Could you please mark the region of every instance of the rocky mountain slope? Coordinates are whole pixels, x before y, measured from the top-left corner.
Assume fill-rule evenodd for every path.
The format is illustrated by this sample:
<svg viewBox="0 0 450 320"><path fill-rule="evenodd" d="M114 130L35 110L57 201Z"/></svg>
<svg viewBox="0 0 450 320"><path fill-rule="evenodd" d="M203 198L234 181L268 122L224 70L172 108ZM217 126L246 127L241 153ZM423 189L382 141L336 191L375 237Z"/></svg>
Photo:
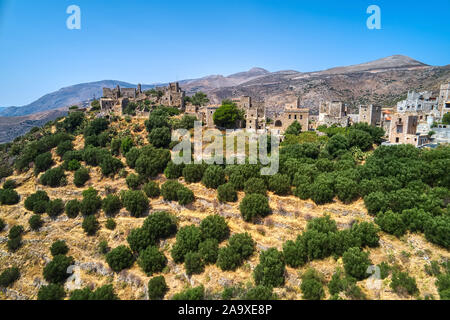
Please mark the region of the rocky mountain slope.
<svg viewBox="0 0 450 320"><path fill-rule="evenodd" d="M37 113L30 115L15 117L0 117L0 143L4 143L12 141L17 137L26 134L30 129L34 127L38 127L42 126L48 122L56 119L67 114L67 110L63 109L57 109L48 111Z"/></svg>
<svg viewBox="0 0 450 320"><path fill-rule="evenodd" d="M450 79L450 66L438 67L429 66L406 56L396 55L374 61L351 66L339 67L321 71L304 73L292 70L273 72L260 68L253 68L248 71L225 76L219 75L212 75L197 79L181 80L180 84L188 95L200 91L210 94L213 102L218 103L222 99L245 94L266 99L269 106L278 107L282 106L285 101L300 96L305 106L317 109L319 99L341 99L353 104L366 101L389 104L399 96L403 95L410 89L437 90L440 83ZM102 96L102 87L114 87L118 85L126 88L137 85L115 80L104 80L96 82L85 83L67 87L46 95L31 104L21 107L10 107L0 109L0 116L20 116L70 106ZM157 84L143 85L143 90L157 86ZM369 98L369 93L374 93L375 97ZM167 85L163 83L158 85Z"/></svg>
<svg viewBox="0 0 450 320"><path fill-rule="evenodd" d="M260 97L264 99L268 107L276 110L282 108L285 103L300 97L302 105L312 109L313 113L318 112L318 108L321 101L332 100L339 100L347 103L356 111L358 104L371 103L380 104L384 106L391 106L404 97L409 90L430 90L436 93L442 83L450 80L450 65L442 67L433 67L403 56L393 56L371 62L347 67L340 67L318 72L303 73L295 71L282 71L269 74L236 86L216 89L209 92L212 100L216 102L231 96L249 95L255 97Z"/></svg>

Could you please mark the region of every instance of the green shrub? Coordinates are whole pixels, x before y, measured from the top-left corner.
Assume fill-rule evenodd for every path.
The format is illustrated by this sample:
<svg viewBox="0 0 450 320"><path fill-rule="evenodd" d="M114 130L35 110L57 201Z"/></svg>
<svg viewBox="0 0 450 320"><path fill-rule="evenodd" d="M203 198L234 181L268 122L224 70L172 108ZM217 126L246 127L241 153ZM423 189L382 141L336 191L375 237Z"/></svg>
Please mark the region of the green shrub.
<svg viewBox="0 0 450 320"><path fill-rule="evenodd" d="M369 214L373 215L377 215L380 212L384 212L387 208L388 200L385 194L381 192L373 192L364 197L364 202Z"/></svg>
<svg viewBox="0 0 450 320"><path fill-rule="evenodd" d="M435 284L438 290L441 300L450 300L450 273L447 269L447 273L443 273L437 276L437 280L436 280Z"/></svg>
<svg viewBox="0 0 450 320"><path fill-rule="evenodd" d="M218 249L219 242L215 239L207 239L199 244L199 252L205 264L212 264L216 263L218 257L218 253L219 247Z"/></svg>
<svg viewBox="0 0 450 320"><path fill-rule="evenodd" d="M396 237L400 237L406 233L407 229L401 214L396 213L392 211L388 211L386 212L381 212L376 216L375 221L380 227L384 231L391 234L395 235Z"/></svg>
<svg viewBox="0 0 450 320"><path fill-rule="evenodd" d="M169 151L164 149L156 149L150 146L146 146L141 150L141 154L136 161L135 168L137 173L141 176L147 178L151 178L156 177L160 173L166 168L167 164L170 160L171 155Z"/></svg>
<svg viewBox="0 0 450 320"><path fill-rule="evenodd" d="M15 180L9 180L11 179L7 180L6 180L3 185L3 189L14 189L18 186L17 185Z"/></svg>
<svg viewBox="0 0 450 320"><path fill-rule="evenodd" d="M85 216L82 223L82 227L84 231L85 231L87 235L92 236L96 234L100 227L99 223L94 215L88 215L90 216Z"/></svg>
<svg viewBox="0 0 450 320"><path fill-rule="evenodd" d="M251 237L248 233L242 233L240 234L234 234L234 235L230 237L228 245L231 248L240 255L242 259L246 259L250 257L253 253L255 249L255 243Z"/></svg>
<svg viewBox="0 0 450 320"><path fill-rule="evenodd" d="M216 239L219 243L225 240L229 235L229 228L225 220L222 216L216 215L211 215L202 220L200 224L200 228L203 239Z"/></svg>
<svg viewBox="0 0 450 320"><path fill-rule="evenodd" d="M126 153L126 161L127 165L131 168L134 168L136 163L136 160L139 158L140 154L140 149L133 147Z"/></svg>
<svg viewBox="0 0 450 320"><path fill-rule="evenodd" d="M24 205L27 210L32 211L35 213L44 213L46 209L47 204L50 200L46 192L44 191L37 191L37 192L31 195L25 200ZM42 210L37 210L42 208L42 206L44 207L42 212L39 212ZM36 206L39 202L40 204Z"/></svg>
<svg viewBox="0 0 450 320"><path fill-rule="evenodd" d="M330 295L335 295L340 293L346 291L350 284L354 282L353 278L345 277L345 276L339 267L332 276L331 280L328 284Z"/></svg>
<svg viewBox="0 0 450 320"><path fill-rule="evenodd" d="M184 262L185 255L189 252L193 251L194 252L198 251L198 247L202 240L202 236L201 229L195 226L191 225L192 226L186 226L181 228L178 232L176 236L176 242L172 249L171 253L172 257L176 263L180 263Z"/></svg>
<svg viewBox="0 0 450 320"><path fill-rule="evenodd" d="M119 300L118 296L115 293L114 289L112 285L105 285L103 286L98 288L90 295L89 300L98 301L106 301Z"/></svg>
<svg viewBox="0 0 450 320"><path fill-rule="evenodd" d="M63 168L59 167L56 168L47 170L42 176L41 175L40 181L43 185L48 186L53 188L61 186L65 184L66 182L66 177Z"/></svg>
<svg viewBox="0 0 450 320"><path fill-rule="evenodd" d="M202 179L202 183L208 188L210 188L217 189L220 185L225 184L226 180L225 179L225 174L223 168L218 166L217 166L212 165L207 167L205 171Z"/></svg>
<svg viewBox="0 0 450 320"><path fill-rule="evenodd" d="M109 248L108 243L106 240L101 240L98 246L98 248L99 252L104 255L108 253L109 252Z"/></svg>
<svg viewBox="0 0 450 320"><path fill-rule="evenodd" d="M267 188L265 183L263 179L259 178L253 178L255 177L248 179L244 184L244 190L247 195L252 194L260 194L265 196L267 192Z"/></svg>
<svg viewBox="0 0 450 320"><path fill-rule="evenodd" d="M83 187L85 184L90 178L89 170L86 168L83 167L75 171L74 178L74 182L75 186L79 187Z"/></svg>
<svg viewBox="0 0 450 320"><path fill-rule="evenodd" d="M393 290L399 294L403 295L407 294L411 295L415 295L419 294L419 290L417 286L415 278L409 276L407 272L403 272L395 271L392 276L392 280L390 286Z"/></svg>
<svg viewBox="0 0 450 320"><path fill-rule="evenodd" d="M190 301L195 300L204 300L204 298L205 294L203 285L200 286L188 289L176 294L172 297L172 300L186 300Z"/></svg>
<svg viewBox="0 0 450 320"><path fill-rule="evenodd" d="M134 259L133 255L131 251L128 247L122 245L110 251L106 256L106 260L111 269L116 272L119 272L123 270L131 267L134 261Z"/></svg>
<svg viewBox="0 0 450 320"><path fill-rule="evenodd" d="M58 216L64 212L65 206L64 202L60 199L56 199L54 200L49 202L47 206L47 210L46 210L48 215L53 218Z"/></svg>
<svg viewBox="0 0 450 320"><path fill-rule="evenodd" d="M276 300L277 298L276 294L274 294L272 288L259 285L257 286L249 289L243 297L243 300L261 301L268 300Z"/></svg>
<svg viewBox="0 0 450 320"><path fill-rule="evenodd" d="M122 201L125 207L130 214L134 217L141 217L149 208L149 201L146 195L141 191L137 191L129 190L122 193Z"/></svg>
<svg viewBox="0 0 450 320"><path fill-rule="evenodd" d="M50 248L50 251L53 257L57 256L58 255L65 255L68 253L69 249L64 240L58 240L54 242Z"/></svg>
<svg viewBox="0 0 450 320"><path fill-rule="evenodd" d="M167 212L163 211L159 211L153 213L147 217L144 221L142 228L148 231L152 238L155 244L159 239L163 239L171 236L175 234L177 230L176 218Z"/></svg>
<svg viewBox="0 0 450 320"><path fill-rule="evenodd" d="M120 147L121 153L125 155L126 154L130 151L134 144L132 137L128 136L124 138L123 138L121 142L121 146Z"/></svg>
<svg viewBox="0 0 450 320"><path fill-rule="evenodd" d="M148 287L148 294L150 299L153 300L162 300L169 289L163 276L158 276L149 280Z"/></svg>
<svg viewBox="0 0 450 320"><path fill-rule="evenodd" d="M28 221L31 229L34 231L36 231L40 229L43 225L43 221L40 216L41 215L33 215Z"/></svg>
<svg viewBox="0 0 450 320"><path fill-rule="evenodd" d="M95 193L89 194L83 197L83 199L80 204L80 212L85 216L92 215L94 214L101 208L102 202L100 198L97 194L95 190L94 189Z"/></svg>
<svg viewBox="0 0 450 320"><path fill-rule="evenodd" d="M114 219L110 218L108 218L106 222L106 228L109 230L115 230L115 229L117 225Z"/></svg>
<svg viewBox="0 0 450 320"><path fill-rule="evenodd" d="M24 232L24 228L20 225L18 225L11 227L11 229L9 231L9 236L8 234L9 239L12 239L17 238L22 236Z"/></svg>
<svg viewBox="0 0 450 320"><path fill-rule="evenodd" d="M285 134L288 135L299 135L301 133L302 129L302 128L301 124L297 121L296 120L286 129Z"/></svg>
<svg viewBox="0 0 450 320"><path fill-rule="evenodd" d="M6 226L6 224L3 219L0 218L0 232L2 232Z"/></svg>
<svg viewBox="0 0 450 320"><path fill-rule="evenodd" d="M37 300L63 300L66 294L62 285L58 284L50 284L46 286L43 286L39 289L38 294Z"/></svg>
<svg viewBox="0 0 450 320"><path fill-rule="evenodd" d="M56 149L56 153L61 157L63 157L65 153L69 151L73 151L73 146L74 148L72 141L68 140L64 141L61 141L63 142L59 143Z"/></svg>
<svg viewBox="0 0 450 320"><path fill-rule="evenodd" d="M183 188L180 188L177 192L177 198L180 205L187 205L193 203L195 200L194 193L190 189L183 186Z"/></svg>
<svg viewBox="0 0 450 320"><path fill-rule="evenodd" d="M154 147L159 148L167 148L169 145L171 141L171 133L170 129L166 127L161 127L163 128L156 128L152 130L151 131L148 137L149 141Z"/></svg>
<svg viewBox="0 0 450 320"><path fill-rule="evenodd" d="M225 183L227 184L220 185L217 190L218 198L219 202L236 202L238 199L237 193L233 184L229 183Z"/></svg>
<svg viewBox="0 0 450 320"><path fill-rule="evenodd" d="M139 253L144 250L148 247L152 245L156 245L156 241L154 236L149 232L149 230L143 227L144 228L140 228L132 229L129 234L127 238L127 241L132 251L136 253Z"/></svg>
<svg viewBox="0 0 450 320"><path fill-rule="evenodd" d="M344 177L338 177L336 180L335 188L336 188L337 195L339 200L347 204L352 202L357 199L359 195L359 191L358 184L354 181L351 179Z"/></svg>
<svg viewBox="0 0 450 320"><path fill-rule="evenodd" d="M275 174L269 178L269 184L268 182L269 190L274 192L277 195L284 196L290 194L291 190L290 178L286 175L280 174Z"/></svg>
<svg viewBox="0 0 450 320"><path fill-rule="evenodd" d="M131 174L127 176L126 181L127 185L130 189L135 190L139 189L139 188L141 184L141 178L138 176L134 174Z"/></svg>
<svg viewBox="0 0 450 320"><path fill-rule="evenodd" d="M249 222L250 221L257 217L264 217L270 214L271 212L269 205L268 199L264 195L258 194L249 194L245 196L240 204L240 211L245 221Z"/></svg>
<svg viewBox="0 0 450 320"><path fill-rule="evenodd" d="M137 262L143 271L149 276L155 273L161 272L164 268L166 266L167 260L163 253L159 251L157 247L150 246L145 249L141 251Z"/></svg>
<svg viewBox="0 0 450 320"><path fill-rule="evenodd" d="M202 258L202 254L198 252L193 252L191 251L186 254L184 259L185 269L187 274L189 275L196 274L200 274L204 272L205 263L204 262Z"/></svg>
<svg viewBox="0 0 450 320"><path fill-rule="evenodd" d="M283 253L278 251L274 247L260 253L260 262L258 266L254 269L253 276L256 284L261 285L273 287L279 287L283 285L285 280L284 276L285 270L285 263Z"/></svg>
<svg viewBox="0 0 450 320"><path fill-rule="evenodd" d="M205 170L206 166L202 164L188 164L183 168L182 173L187 183L196 183L201 181Z"/></svg>
<svg viewBox="0 0 450 320"><path fill-rule="evenodd" d="M439 216L432 219L425 226L425 235L428 240L445 248L450 249L450 215L445 215L443 216Z"/></svg>
<svg viewBox="0 0 450 320"><path fill-rule="evenodd" d="M157 198L160 196L161 192L158 183L154 182L155 181L151 181L144 185L143 190L148 197L151 198Z"/></svg>
<svg viewBox="0 0 450 320"><path fill-rule="evenodd" d="M308 254L305 242L301 240L303 238L299 237L296 241L288 241L283 244L283 252L286 263L289 266L295 268L305 265L308 259Z"/></svg>
<svg viewBox="0 0 450 320"><path fill-rule="evenodd" d="M69 266L74 265L74 258L63 255L58 255L53 258L53 260L47 264L44 268L43 273L45 280L51 283L63 283L69 276L68 270Z"/></svg>
<svg viewBox="0 0 450 320"><path fill-rule="evenodd" d="M255 244L251 236L246 233L244 234L236 234L232 236L229 240L228 246L220 248L218 254L217 264L223 271L230 270L234 270L242 265L243 261L249 257L253 254L255 248Z"/></svg>
<svg viewBox="0 0 450 320"><path fill-rule="evenodd" d="M177 196L178 190L185 188L184 187L184 186L177 181L173 180L169 180L162 185L161 189L161 193L165 201L177 201L178 199L178 194Z"/></svg>
<svg viewBox="0 0 450 320"><path fill-rule="evenodd" d="M239 172L233 172L229 177L229 182L233 185L235 189L240 191L244 189L245 181L246 181L244 176Z"/></svg>
<svg viewBox="0 0 450 320"><path fill-rule="evenodd" d="M345 270L348 275L359 280L362 280L368 277L369 275L367 272L368 268L371 264L369 257L369 253L360 250L359 248L354 247L349 249L344 253L342 257L344 265Z"/></svg>
<svg viewBox="0 0 450 320"><path fill-rule="evenodd" d="M110 216L114 216L115 215L120 211L122 207L122 203L119 197L115 195L109 194L102 202L102 208L106 215Z"/></svg>
<svg viewBox="0 0 450 320"><path fill-rule="evenodd" d="M71 171L76 171L81 168L81 164L78 160L74 159L73 159L68 162L66 160L63 164L64 169Z"/></svg>
<svg viewBox="0 0 450 320"><path fill-rule="evenodd" d="M171 161L167 164L166 170L165 168L164 173L168 180L169 179L177 179L183 175L183 172L184 164L176 164Z"/></svg>
<svg viewBox="0 0 450 320"><path fill-rule="evenodd" d="M13 189L0 189L0 203L3 205L14 205L20 202L20 197L18 193Z"/></svg>
<svg viewBox="0 0 450 320"><path fill-rule="evenodd" d="M315 181L311 184L310 189L311 198L316 204L321 205L332 202L334 197L334 180L330 174L322 174L317 177Z"/></svg>
<svg viewBox="0 0 450 320"><path fill-rule="evenodd" d="M81 289L77 289L71 292L70 295L70 299L68 300L77 301L87 301L91 299L93 293L91 289L89 288L85 288Z"/></svg>
<svg viewBox="0 0 450 320"><path fill-rule="evenodd" d="M301 277L302 280L300 288L302 292L303 298L307 300L322 300L325 296L325 292L323 287L322 280L316 270L312 269L308 269Z"/></svg>
<svg viewBox="0 0 450 320"><path fill-rule="evenodd" d="M77 200L71 200L66 203L66 205L65 210L66 214L69 218L73 219L77 217L80 211L80 202Z"/></svg>
<svg viewBox="0 0 450 320"><path fill-rule="evenodd" d="M54 162L53 163L52 155L50 152L46 152L37 156L34 162L34 169L35 175L37 175L41 172L44 172L51 168Z"/></svg>
<svg viewBox="0 0 450 320"><path fill-rule="evenodd" d="M4 288L8 287L18 280L20 277L20 272L18 268L17 267L14 267L6 269L0 274L0 287L4 287Z"/></svg>
<svg viewBox="0 0 450 320"><path fill-rule="evenodd" d="M9 239L7 243L7 247L10 252L14 252L18 250L21 247L22 243L22 237L20 236L16 238L13 238Z"/></svg>
<svg viewBox="0 0 450 320"><path fill-rule="evenodd" d="M217 260L217 264L220 268L221 270L226 271L233 271L237 269L238 267L242 265L243 261L241 255L232 248L228 246L219 249L218 254Z"/></svg>
<svg viewBox="0 0 450 320"><path fill-rule="evenodd" d="M352 235L358 239L360 243L360 246L364 247L367 246L373 248L379 246L379 238L378 233L379 229L372 223L364 222L356 223L352 225L351 231Z"/></svg>
<svg viewBox="0 0 450 320"><path fill-rule="evenodd" d="M110 155L104 157L103 158L100 164L100 167L104 176L109 176L117 174L121 168L122 169L124 167L123 163L118 159Z"/></svg>

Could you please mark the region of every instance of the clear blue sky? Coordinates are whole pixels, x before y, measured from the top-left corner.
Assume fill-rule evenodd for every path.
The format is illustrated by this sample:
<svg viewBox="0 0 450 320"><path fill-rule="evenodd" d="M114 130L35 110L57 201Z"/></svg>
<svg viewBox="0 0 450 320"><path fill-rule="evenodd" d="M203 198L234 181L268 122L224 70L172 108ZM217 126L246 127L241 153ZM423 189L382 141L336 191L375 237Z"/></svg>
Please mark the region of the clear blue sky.
<svg viewBox="0 0 450 320"><path fill-rule="evenodd" d="M395 54L403 54L432 65L449 65L450 40L450 0L406 1L379 0L329 1L251 0L168 1L138 0L42 0L38 1L20 0L0 0L0 106L20 105L27 104L45 94L73 84L108 79L146 83L163 82L200 77L211 74L229 74L246 70L256 66L273 71L292 69L300 71L314 71L336 66L361 63ZM66 26L66 8L73 3L81 7L82 30L68 30ZM367 6L375 4L381 8L382 30L367 30Z"/></svg>

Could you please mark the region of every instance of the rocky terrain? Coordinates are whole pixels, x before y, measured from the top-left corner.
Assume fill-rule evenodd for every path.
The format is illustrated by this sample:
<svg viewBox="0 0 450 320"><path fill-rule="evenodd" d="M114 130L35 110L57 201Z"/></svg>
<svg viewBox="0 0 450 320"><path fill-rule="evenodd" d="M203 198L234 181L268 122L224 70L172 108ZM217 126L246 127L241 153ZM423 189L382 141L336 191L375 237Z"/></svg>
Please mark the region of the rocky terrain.
<svg viewBox="0 0 450 320"><path fill-rule="evenodd" d="M135 263L131 269L116 273L109 269L104 257L98 250L99 241L106 240L111 248L127 243L126 239L131 229L141 226L145 218L134 218L123 208L116 218L117 227L113 232L105 228L106 217L103 211L97 215L102 229L95 235L88 238L81 227L82 217L70 219L64 214L53 220L44 214L45 226L36 232L30 230L27 220L33 215L24 208L24 199L38 190L46 190L51 199L61 198L65 201L82 198L82 191L92 186L99 190L102 198L106 195L106 189L120 191L128 188L124 178L108 178L101 175L100 167L91 168L91 180L82 188L76 188L73 183L73 173L68 173L67 186L55 188L46 187L39 184L31 169L27 172L9 177L19 184L17 191L21 196L21 202L12 206L0 206L0 216L8 225L0 234L0 265L4 268L19 265L22 277L10 288L0 291L0 299L35 299L40 286L45 284L42 274L43 267L51 260L49 247L56 240L65 240L70 249L69 254L75 259L82 286L97 287L104 284L112 284L121 299L148 299L146 287L149 279ZM233 234L248 232L257 243L257 252L241 267L235 272L223 272L216 265L208 266L201 275L186 276L183 265L173 263L170 252L175 239L171 238L162 242L160 247L168 259L168 266L163 273L170 289L167 298L189 286L204 284L208 298L217 299L225 286L246 284L252 281L252 271L258 263L259 252L271 247L281 250L285 240L293 240L303 231L308 220L328 214L337 222L339 229L349 228L355 221L373 221L361 199L348 206L337 200L330 204L321 206L292 196L280 197L270 193L270 203L273 213L256 224L244 222L239 211L239 202L233 204L220 204L217 199L216 190L208 189L201 184L188 184L189 188L194 192L197 201L187 206L181 206L177 203L165 201L161 198L151 200L149 214L155 211L166 210L176 215L180 227L191 224L198 225L202 219L212 214L224 216ZM435 285L435 278L426 274L424 268L432 260L450 259L448 251L425 240L424 236L410 233L400 238L380 232L380 248L368 249L372 263L377 264L383 261L399 265L411 275L416 278L421 297L428 295L439 297ZM287 267L286 285L274 290L281 299L301 299L302 295L299 288L301 275L308 267L314 267L329 281L336 267L343 265L341 257L337 260L330 257L324 260L315 260L299 270ZM357 284L370 299L413 299L393 292L389 285L391 279L387 278L382 283L381 290L368 289L364 280ZM8 252L6 244L9 228L19 224L25 226L24 245L15 253ZM117 124L117 130L124 130L131 125L143 125L143 119L134 119L130 125L123 121ZM76 150L84 146L83 136L78 136L74 142ZM162 183L167 179L161 174L157 181ZM239 201L243 199L244 193L239 192ZM179 181L186 185L182 177ZM58 158L53 151L54 160Z"/></svg>

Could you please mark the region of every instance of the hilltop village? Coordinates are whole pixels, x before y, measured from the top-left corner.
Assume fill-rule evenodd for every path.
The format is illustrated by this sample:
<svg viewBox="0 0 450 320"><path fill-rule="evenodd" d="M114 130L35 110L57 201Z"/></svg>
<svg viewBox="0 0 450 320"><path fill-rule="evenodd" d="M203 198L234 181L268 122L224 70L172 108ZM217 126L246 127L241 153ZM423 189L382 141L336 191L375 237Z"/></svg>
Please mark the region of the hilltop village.
<svg viewBox="0 0 450 320"><path fill-rule="evenodd" d="M383 128L385 133L385 145L398 144L411 144L417 147L434 146L443 143L450 143L450 127L445 124L439 124L446 113L450 112L450 82L441 85L439 93L435 95L429 91L421 92L409 91L405 100L399 101L396 106L359 105L359 114L351 113L345 102L339 101L327 101L319 103L319 115L312 115L309 108L302 108L300 98L296 99L274 114L274 118L269 118L266 105L256 97L243 96L239 97L231 97L230 101L243 111L244 119L236 126L261 133L271 131L283 135L286 129L295 122L299 122L302 131L314 131L321 127L348 127L355 123L364 123ZM104 88L100 104L103 116L110 113L121 114L132 104L137 117L149 117L149 106L161 105L178 108L182 112L194 116L207 127L212 128L216 127L214 120L214 113L221 106L208 104L203 105L191 103L178 83L171 83L166 87L158 87L149 91L143 92L140 85L136 88Z"/></svg>

